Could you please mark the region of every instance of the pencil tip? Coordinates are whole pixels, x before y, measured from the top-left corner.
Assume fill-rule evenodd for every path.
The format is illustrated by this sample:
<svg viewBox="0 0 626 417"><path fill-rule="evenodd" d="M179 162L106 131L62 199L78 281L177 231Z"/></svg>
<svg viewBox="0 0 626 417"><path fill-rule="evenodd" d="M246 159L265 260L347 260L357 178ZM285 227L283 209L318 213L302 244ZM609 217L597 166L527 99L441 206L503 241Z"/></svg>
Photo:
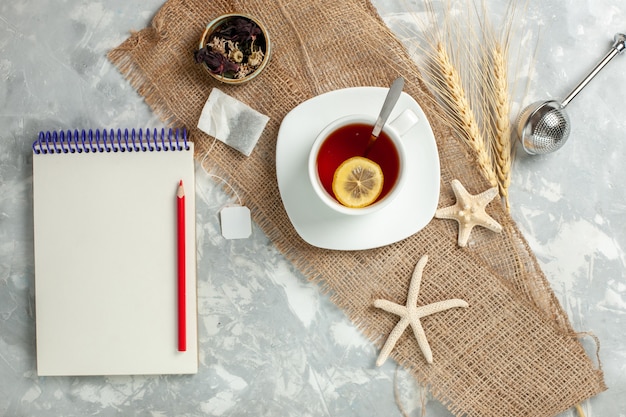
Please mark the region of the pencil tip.
<svg viewBox="0 0 626 417"><path fill-rule="evenodd" d="M180 186L183 186L183 183L182 178L179 183Z"/></svg>

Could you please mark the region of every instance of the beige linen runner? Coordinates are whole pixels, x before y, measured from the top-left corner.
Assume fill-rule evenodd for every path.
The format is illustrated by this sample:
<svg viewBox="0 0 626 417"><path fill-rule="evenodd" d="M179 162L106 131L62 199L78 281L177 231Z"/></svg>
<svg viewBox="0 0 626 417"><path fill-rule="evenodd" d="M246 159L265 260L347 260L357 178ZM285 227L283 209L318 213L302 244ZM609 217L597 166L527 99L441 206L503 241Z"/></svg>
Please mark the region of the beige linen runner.
<svg viewBox="0 0 626 417"><path fill-rule="evenodd" d="M400 75L406 79L405 91L419 102L430 119L439 148L442 175L439 208L455 203L449 182L457 177L473 195L490 188L478 171L471 151L438 122L424 86L418 80L418 68L367 0L248 0L244 1L170 0L157 12L150 27L133 34L108 56L167 125L188 127L199 157L212 147L205 161L206 169L227 178L250 208L255 221L281 252L309 279L316 282L379 349L399 318L372 306L375 298L405 303L412 270L422 255L429 255L418 300L420 305L457 297L470 303L468 308L451 310L421 319L434 356L434 364L427 364L410 329L404 332L390 356L409 371L456 415L487 416L553 416L605 389L602 373L587 356L522 235L506 211L495 201L489 204L488 211L505 229L499 235L478 227L472 233L472 244L463 249L456 246L458 228L455 221L434 219L425 229L396 244L364 251L332 251L311 247L297 235L281 203L275 172L275 149L278 129L284 116L301 102L327 91L356 86L387 86ZM268 67L254 80L241 86L228 86L214 81L192 58L206 24L217 16L232 12L250 13L266 24L272 41L272 56ZM271 118L251 156L247 157L202 133L195 127L206 99L215 86Z"/></svg>

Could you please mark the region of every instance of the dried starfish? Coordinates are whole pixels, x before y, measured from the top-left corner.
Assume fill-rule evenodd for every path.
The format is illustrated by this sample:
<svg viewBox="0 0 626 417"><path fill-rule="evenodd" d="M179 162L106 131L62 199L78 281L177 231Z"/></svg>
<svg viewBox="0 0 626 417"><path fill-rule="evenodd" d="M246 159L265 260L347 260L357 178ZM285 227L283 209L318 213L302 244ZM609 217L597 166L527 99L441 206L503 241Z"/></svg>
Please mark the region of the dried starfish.
<svg viewBox="0 0 626 417"><path fill-rule="evenodd" d="M428 256L424 255L418 262L415 268L411 280L406 305L404 306L386 300L378 299L374 301L374 306L401 317L400 321L396 325L388 337L382 349L376 362L376 366L381 366L386 360L406 328L410 325L412 328L420 348L427 362L433 363L432 351L429 345L423 328L420 321L421 318L456 307L469 307L466 301L459 299L451 299L417 307L417 300L419 292L424 268L428 260Z"/></svg>
<svg viewBox="0 0 626 417"><path fill-rule="evenodd" d="M498 193L497 187L491 188L477 195L470 195L459 181L455 179L451 183L452 189L456 197L456 201L455 205L439 209L435 212L435 217L442 219L455 219L459 224L459 228L458 245L462 247L466 246L471 232L474 226L482 226L494 232L498 233L502 231L502 226L486 213L485 209L487 205Z"/></svg>

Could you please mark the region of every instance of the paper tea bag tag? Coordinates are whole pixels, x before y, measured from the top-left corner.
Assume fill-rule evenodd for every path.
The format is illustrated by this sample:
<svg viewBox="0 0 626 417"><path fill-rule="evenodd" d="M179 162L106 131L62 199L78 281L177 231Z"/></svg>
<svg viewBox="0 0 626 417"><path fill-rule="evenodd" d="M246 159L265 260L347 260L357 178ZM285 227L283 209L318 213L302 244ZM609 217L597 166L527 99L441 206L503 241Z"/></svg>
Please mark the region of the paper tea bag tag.
<svg viewBox="0 0 626 417"><path fill-rule="evenodd" d="M235 205L226 207L221 210L220 215L221 229L223 237L227 239L239 239L248 238L252 232L252 228L250 211L247 207Z"/></svg>

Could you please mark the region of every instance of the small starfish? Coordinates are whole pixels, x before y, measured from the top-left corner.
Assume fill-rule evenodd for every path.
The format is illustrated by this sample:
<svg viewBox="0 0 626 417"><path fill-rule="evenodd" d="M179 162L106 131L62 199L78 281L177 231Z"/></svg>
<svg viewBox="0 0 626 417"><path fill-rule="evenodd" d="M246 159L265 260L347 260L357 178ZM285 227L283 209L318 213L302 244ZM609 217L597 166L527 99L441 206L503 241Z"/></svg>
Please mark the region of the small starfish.
<svg viewBox="0 0 626 417"><path fill-rule="evenodd" d="M458 244L461 248L466 246L471 232L474 226L482 226L494 232L498 233L502 231L502 226L486 213L485 209L487 205L498 193L497 187L491 188L477 195L470 195L460 182L455 179L451 181L451 186L456 198L456 205L438 209L434 216L441 219L455 219L459 224L459 229Z"/></svg>
<svg viewBox="0 0 626 417"><path fill-rule="evenodd" d="M412 328L420 348L427 362L432 363L433 361L431 349L429 345L423 328L420 321L421 318L456 307L468 307L468 303L460 299L451 299L434 303L419 307L416 305L421 283L424 268L428 260L428 256L424 255L418 262L415 268L411 280L406 305L404 306L386 300L378 299L374 301L374 306L401 317L400 321L396 325L388 337L382 349L376 362L376 366L381 366L386 360L406 328L410 325Z"/></svg>

